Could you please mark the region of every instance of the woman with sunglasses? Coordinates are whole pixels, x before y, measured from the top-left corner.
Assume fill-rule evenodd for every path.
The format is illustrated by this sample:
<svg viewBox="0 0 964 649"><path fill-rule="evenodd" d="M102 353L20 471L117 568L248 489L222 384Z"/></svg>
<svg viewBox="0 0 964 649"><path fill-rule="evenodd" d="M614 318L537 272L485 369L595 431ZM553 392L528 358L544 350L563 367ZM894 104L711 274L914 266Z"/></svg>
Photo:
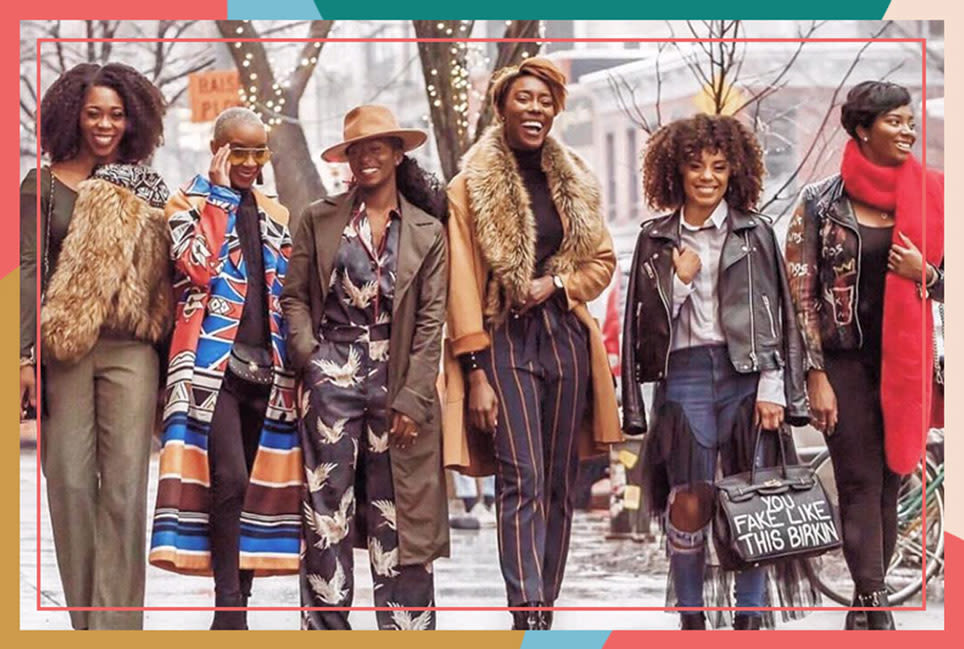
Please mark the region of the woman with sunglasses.
<svg viewBox="0 0 964 649"><path fill-rule="evenodd" d="M298 571L300 535L299 513L302 465L295 424L293 376L286 368L286 352L279 298L291 248L287 209L253 187L270 155L266 130L258 116L246 108L229 108L216 119L211 149L213 156L207 178L198 175L173 196L167 206L179 303L169 365L160 476L150 558L153 565L185 574L214 574L216 607L245 607L250 595L253 576L294 573ZM246 611L216 611L211 629L246 629Z"/></svg>

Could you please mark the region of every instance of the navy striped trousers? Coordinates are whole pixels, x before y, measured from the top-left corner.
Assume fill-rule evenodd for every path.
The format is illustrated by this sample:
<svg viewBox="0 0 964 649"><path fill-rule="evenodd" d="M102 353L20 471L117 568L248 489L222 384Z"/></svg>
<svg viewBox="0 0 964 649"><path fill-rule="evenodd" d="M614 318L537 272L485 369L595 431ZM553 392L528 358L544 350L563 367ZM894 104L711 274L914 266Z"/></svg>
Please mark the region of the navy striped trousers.
<svg viewBox="0 0 964 649"><path fill-rule="evenodd" d="M499 417L494 439L497 464L496 491L500 561L510 607L531 602L553 602L559 595L568 550L573 508L573 493L578 466L576 434L585 412L591 382L588 335L582 323L555 298L523 314L511 314L504 323L490 330L491 346L479 359L499 400Z"/></svg>

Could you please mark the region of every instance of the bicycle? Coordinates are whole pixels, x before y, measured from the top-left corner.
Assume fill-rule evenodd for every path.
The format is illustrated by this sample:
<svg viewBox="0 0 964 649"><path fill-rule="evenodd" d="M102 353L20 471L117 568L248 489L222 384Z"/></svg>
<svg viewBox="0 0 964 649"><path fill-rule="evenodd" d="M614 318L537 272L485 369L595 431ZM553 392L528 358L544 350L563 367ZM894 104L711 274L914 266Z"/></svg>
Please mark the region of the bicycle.
<svg viewBox="0 0 964 649"><path fill-rule="evenodd" d="M925 459L926 483L922 478L921 466L915 473L903 478L898 497L898 524L896 548L885 578L885 582L891 605L900 604L919 592L924 584L943 571L944 537L944 497L943 490L944 470L943 457L939 463L928 453ZM842 605L849 606L853 601L853 584L842 550L838 549L815 560L811 568L811 578L822 593ZM833 504L837 506L837 492L829 451L824 449L811 460L810 465L820 480ZM926 547L926 571L922 561L923 553L922 538Z"/></svg>

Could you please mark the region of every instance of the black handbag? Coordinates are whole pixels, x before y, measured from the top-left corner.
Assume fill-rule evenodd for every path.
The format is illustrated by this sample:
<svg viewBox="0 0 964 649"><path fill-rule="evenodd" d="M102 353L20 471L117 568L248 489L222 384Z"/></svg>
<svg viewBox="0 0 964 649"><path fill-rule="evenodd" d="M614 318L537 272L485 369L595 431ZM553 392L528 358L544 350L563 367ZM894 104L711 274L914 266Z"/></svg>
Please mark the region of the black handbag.
<svg viewBox="0 0 964 649"><path fill-rule="evenodd" d="M839 517L822 484L808 465L787 465L782 432L776 431L779 446L780 464L776 466L757 468L755 462L751 471L728 476L716 482L717 500L713 526L713 540L721 566L727 570L742 570L772 563L789 558L805 558L817 556L841 546ZM757 429L752 458L757 458L762 431Z"/></svg>
<svg viewBox="0 0 964 649"><path fill-rule="evenodd" d="M232 347L228 361L228 370L237 377L247 382L259 385L270 385L273 380L273 361L271 351L261 347L235 342Z"/></svg>

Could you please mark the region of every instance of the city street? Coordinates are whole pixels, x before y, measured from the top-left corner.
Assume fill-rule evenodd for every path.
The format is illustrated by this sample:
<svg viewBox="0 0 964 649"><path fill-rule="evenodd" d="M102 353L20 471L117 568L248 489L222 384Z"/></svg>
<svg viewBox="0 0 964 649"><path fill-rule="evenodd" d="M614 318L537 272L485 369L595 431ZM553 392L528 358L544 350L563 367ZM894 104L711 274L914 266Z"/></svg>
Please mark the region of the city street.
<svg viewBox="0 0 964 649"><path fill-rule="evenodd" d="M605 541L609 515L604 510L576 514L569 561L560 606L662 606L667 563L660 546L654 543L642 544L627 540ZM439 606L500 606L506 601L498 565L495 530L490 528L477 531L452 530L452 558L436 562L436 597ZM26 447L21 453L21 629L68 629L70 624L66 611L37 611L36 488L36 451ZM677 629L677 616L660 611L593 612L561 611L555 614L555 629ZM213 602L213 583L210 578L186 577L148 567L146 597L148 606L207 606ZM63 595L57 571L45 498L41 502L41 601L43 606L64 606ZM251 606L299 606L297 576L256 579ZM508 629L509 613L502 611L443 611L438 614L439 629ZM146 629L205 629L210 625L211 611L148 611L145 615ZM898 628L943 629L943 596L932 587L927 610L896 614ZM298 629L300 619L296 611L250 611L249 624L252 629ZM820 611L794 622L778 626L782 629L833 629L842 626L843 612ZM371 605L371 583L366 554L356 550L355 578L357 586L355 605ZM351 614L352 625L359 629L375 629L374 612L358 611ZM149 505L153 509L157 464L156 455L151 465Z"/></svg>

